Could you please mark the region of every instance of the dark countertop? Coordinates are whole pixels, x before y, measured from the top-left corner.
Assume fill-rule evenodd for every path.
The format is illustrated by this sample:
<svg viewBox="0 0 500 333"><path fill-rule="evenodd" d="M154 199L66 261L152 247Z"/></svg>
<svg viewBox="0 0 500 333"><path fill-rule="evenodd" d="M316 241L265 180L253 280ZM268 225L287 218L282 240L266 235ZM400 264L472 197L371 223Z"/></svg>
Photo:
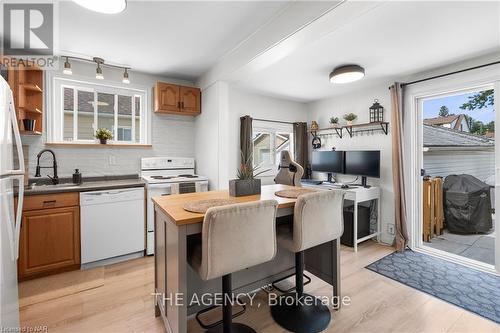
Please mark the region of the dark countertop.
<svg viewBox="0 0 500 333"><path fill-rule="evenodd" d="M72 192L81 192L112 189L124 188L145 187L145 182L137 175L125 175L121 176L113 176L91 177L83 178L83 183L79 185L73 184L71 178L60 178L60 184L56 185L51 185L50 179L43 179L37 178L29 180L29 185L25 186L25 190L24 194L28 196L31 195L46 194ZM37 184L34 186L31 184Z"/></svg>

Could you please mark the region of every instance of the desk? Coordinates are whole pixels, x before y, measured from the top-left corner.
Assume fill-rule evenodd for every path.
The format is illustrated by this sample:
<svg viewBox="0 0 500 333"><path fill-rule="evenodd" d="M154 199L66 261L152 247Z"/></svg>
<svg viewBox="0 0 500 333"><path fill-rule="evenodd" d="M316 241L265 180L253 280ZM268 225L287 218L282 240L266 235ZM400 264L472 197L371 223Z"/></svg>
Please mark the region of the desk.
<svg viewBox="0 0 500 333"><path fill-rule="evenodd" d="M187 202L207 199L222 198L229 198L228 191L212 191L157 197L152 199L155 207L155 315L163 318L167 333L186 333L188 316L198 311L201 308L187 304L195 294L220 291L220 278L209 281L202 281L187 263L187 254L190 236L201 233L204 215L185 211L182 207ZM233 291L237 293L253 291L280 278L293 274L295 270L295 260L294 254L278 247L277 256L271 261L233 274ZM329 243L323 244L306 251L305 260L305 269L333 286L333 297L340 297L339 238ZM292 215L296 199L283 198L273 195L277 191L294 187L283 185L262 186L262 193L258 195L232 198L239 203L271 199L278 200L278 216ZM184 299L178 304L163 301L163 295L170 298L174 298L179 295Z"/></svg>
<svg viewBox="0 0 500 333"><path fill-rule="evenodd" d="M353 201L354 207L353 240L354 238L353 246L354 252L357 252L357 245L362 242L379 236L381 231L380 228L380 188L372 186L373 187L365 188L360 186L356 187L353 186L343 190L347 191L346 192L345 200ZM377 217L376 225L377 223L376 231L364 237L360 238L357 237L358 229L358 204L376 199ZM340 189L339 185L324 183L319 185L309 184L303 184L304 187L323 189Z"/></svg>

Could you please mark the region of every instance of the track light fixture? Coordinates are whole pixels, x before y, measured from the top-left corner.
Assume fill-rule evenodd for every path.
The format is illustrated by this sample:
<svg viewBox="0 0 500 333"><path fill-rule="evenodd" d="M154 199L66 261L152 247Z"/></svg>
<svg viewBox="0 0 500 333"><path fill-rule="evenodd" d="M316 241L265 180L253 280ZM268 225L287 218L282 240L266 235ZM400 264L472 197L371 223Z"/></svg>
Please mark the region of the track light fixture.
<svg viewBox="0 0 500 333"><path fill-rule="evenodd" d="M96 64L97 62L96 75L96 79L102 80L104 79L103 72L101 66L101 64L104 64L104 59L98 57L94 57L93 60Z"/></svg>
<svg viewBox="0 0 500 333"><path fill-rule="evenodd" d="M103 71L103 67L117 68L124 70L123 75L122 82L126 84L130 83L129 75L128 71L130 67L115 65L105 63L105 59L98 57L93 57L92 59L70 56L61 55L61 57L65 59L63 70L63 74L71 75L72 73L71 63L69 61L70 59L85 62L92 63L96 64L96 79L103 80L104 78Z"/></svg>
<svg viewBox="0 0 500 333"><path fill-rule="evenodd" d="M129 76L127 69L126 67L124 70L122 82L126 84L129 84L130 83Z"/></svg>
<svg viewBox="0 0 500 333"><path fill-rule="evenodd" d="M63 73L68 75L72 75L72 70L71 65L67 56L66 59L64 63L64 66Z"/></svg>

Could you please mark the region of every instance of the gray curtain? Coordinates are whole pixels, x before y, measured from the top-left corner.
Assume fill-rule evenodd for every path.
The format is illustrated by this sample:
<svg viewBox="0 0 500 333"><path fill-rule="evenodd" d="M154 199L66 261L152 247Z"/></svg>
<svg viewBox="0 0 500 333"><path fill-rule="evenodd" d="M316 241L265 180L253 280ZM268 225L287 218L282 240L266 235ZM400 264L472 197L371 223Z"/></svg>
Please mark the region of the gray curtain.
<svg viewBox="0 0 500 333"><path fill-rule="evenodd" d="M252 164L252 118L248 115L240 118L240 138L241 160L242 165L248 161Z"/></svg>
<svg viewBox="0 0 500 333"><path fill-rule="evenodd" d="M392 129L392 151L393 183L395 202L395 226L396 230L395 245L397 251L404 251L408 245L407 218L403 161L404 157L403 152L403 94L401 84L395 83L390 87L391 99L391 107L392 111L391 115Z"/></svg>
<svg viewBox="0 0 500 333"><path fill-rule="evenodd" d="M303 122L298 122L293 124L294 146L294 158L295 162L301 165L304 170L304 174L302 178L306 178L308 173L306 172L308 163L308 140L307 123Z"/></svg>

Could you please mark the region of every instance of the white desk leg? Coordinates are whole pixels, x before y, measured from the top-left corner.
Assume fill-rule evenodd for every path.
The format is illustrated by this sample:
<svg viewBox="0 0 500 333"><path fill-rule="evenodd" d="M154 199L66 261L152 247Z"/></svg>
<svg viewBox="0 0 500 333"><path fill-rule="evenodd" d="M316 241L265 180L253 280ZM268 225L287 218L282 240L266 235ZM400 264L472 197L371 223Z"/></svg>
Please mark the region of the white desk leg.
<svg viewBox="0 0 500 333"><path fill-rule="evenodd" d="M380 242L381 240L381 200L380 195L377 199L377 233L378 231L377 237L377 241Z"/></svg>
<svg viewBox="0 0 500 333"><path fill-rule="evenodd" d="M353 238L354 248L354 252L357 252L357 244L358 237L357 239L358 231L358 202L356 198L354 201L353 226Z"/></svg>

